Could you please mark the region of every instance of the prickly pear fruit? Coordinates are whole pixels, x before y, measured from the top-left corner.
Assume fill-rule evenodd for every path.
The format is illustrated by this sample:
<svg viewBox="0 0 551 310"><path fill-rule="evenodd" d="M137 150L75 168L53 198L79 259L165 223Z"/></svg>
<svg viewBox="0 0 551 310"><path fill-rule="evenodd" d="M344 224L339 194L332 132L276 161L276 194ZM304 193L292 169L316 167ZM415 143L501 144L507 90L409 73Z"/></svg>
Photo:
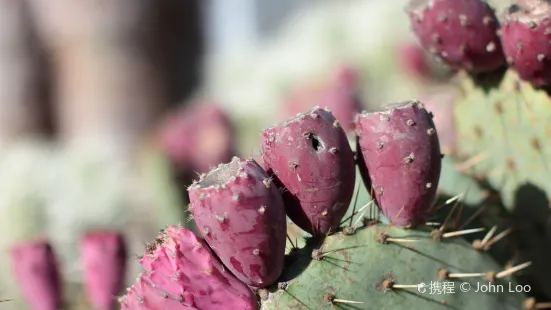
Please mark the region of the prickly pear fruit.
<svg viewBox="0 0 551 310"><path fill-rule="evenodd" d="M511 67L518 73L519 77L534 84L536 86L542 86L551 84L551 47L549 43L551 39L551 5L545 1L525 1L534 5L523 8L517 6L508 10L503 17L503 24L501 40L504 52Z"/></svg>
<svg viewBox="0 0 551 310"><path fill-rule="evenodd" d="M385 111L359 114L357 122L358 163L364 182L368 188L373 189L374 198L383 214L397 226L414 226L425 222L427 208L431 207L436 195L441 169L441 156L439 142L435 126L429 113L419 101L409 101L404 103L397 104Z"/></svg>
<svg viewBox="0 0 551 310"><path fill-rule="evenodd" d="M282 191L288 216L300 228L313 235L323 235L337 230L352 198L355 184L355 166L354 155L343 129L331 113L318 107L314 108L283 123L267 129L262 132L262 155L265 163Z"/></svg>
<svg viewBox="0 0 551 310"><path fill-rule="evenodd" d="M286 219L285 208L281 194L271 178L257 162L251 159L242 159L235 157L230 163L222 164L217 168L202 176L198 182L194 182L188 189L191 206L191 211L199 230L213 250L229 270L241 281L251 286L258 287L265 287L274 283L282 272L284 260L286 240Z"/></svg>
<svg viewBox="0 0 551 310"><path fill-rule="evenodd" d="M298 89L284 102L285 106L285 117L292 117L306 110L319 106L329 109L341 124L346 133L353 133L354 127L354 116L361 111L362 105L358 90L359 87L358 74L352 67L342 66L336 72L329 82L321 85L312 85L304 86Z"/></svg>
<svg viewBox="0 0 551 310"><path fill-rule="evenodd" d="M405 42L397 45L397 57L400 63L401 69L406 73L414 78L425 79L429 78L431 75L431 69L429 65L426 51L420 46L416 43L409 42Z"/></svg>
<svg viewBox="0 0 551 310"><path fill-rule="evenodd" d="M183 227L169 226L161 232L154 243L147 246L146 254L140 261L146 271L139 276L136 283L127 290L127 294L119 299L122 310L130 310L199 309L204 310L233 309L256 310L257 306L256 298L251 290L244 284L238 280L228 271L224 267L213 254L206 243L200 239L191 231Z"/></svg>
<svg viewBox="0 0 551 310"><path fill-rule="evenodd" d="M57 259L53 250L50 244L43 240L39 240L31 242L17 245L12 248L11 253L11 260L16 280L19 284L22 294L33 310L58 310L62 305L62 289L61 276L59 272Z"/></svg>
<svg viewBox="0 0 551 310"><path fill-rule="evenodd" d="M126 246L123 238L120 234L111 232L92 232L85 235L81 240L81 254L83 260L85 287L90 303L98 310L111 310L116 300L112 297L117 295L123 287L126 265Z"/></svg>
<svg viewBox="0 0 551 310"><path fill-rule="evenodd" d="M131 288L127 290L127 295L126 295L119 299L122 310L131 310L135 309L152 310L162 309L189 310L199 310L198 308L188 305L187 303L186 297L176 296L169 295L159 288L148 278L146 274L143 273L139 275L136 283Z"/></svg>
<svg viewBox="0 0 551 310"><path fill-rule="evenodd" d="M212 102L202 101L197 101L169 116L161 128L160 137L160 141L161 147L164 152L174 163L179 168L183 170L192 171L203 173L209 171L211 167L221 162L229 161L234 154L235 142L233 125L229 116Z"/></svg>
<svg viewBox="0 0 551 310"><path fill-rule="evenodd" d="M488 4L481 0L411 0L407 8L413 31L424 48L436 56L441 61L454 70L464 69L470 72L477 73L492 71L502 67L506 64L499 38L497 34L498 26L497 17Z"/></svg>

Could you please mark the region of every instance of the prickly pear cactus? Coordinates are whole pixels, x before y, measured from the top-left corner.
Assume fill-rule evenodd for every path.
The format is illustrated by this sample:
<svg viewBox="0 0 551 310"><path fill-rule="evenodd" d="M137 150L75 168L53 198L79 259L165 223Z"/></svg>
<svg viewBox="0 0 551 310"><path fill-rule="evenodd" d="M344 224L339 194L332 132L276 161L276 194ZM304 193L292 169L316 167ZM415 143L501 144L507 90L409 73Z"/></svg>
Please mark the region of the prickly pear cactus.
<svg viewBox="0 0 551 310"><path fill-rule="evenodd" d="M484 250L492 245L497 237L481 228L453 231L443 228L429 228L435 223L428 223L414 230L395 227L391 224L378 224L380 215L374 204L357 205L356 196L349 210L352 221L345 217L337 231L326 236L298 239L298 246L294 239L289 238L288 245L292 248L285 257L286 265L277 282L269 287L255 290L259 303L257 309L267 310L276 309L375 309L400 308L410 304L425 309L451 308L456 309L520 309L527 298L523 292L509 292L509 287L517 288L517 283L509 277L524 272L532 263L526 262L507 268L501 266ZM187 308L189 296L198 294L193 286L177 282L192 276L197 283L205 281L210 274L194 275L195 269L173 268L187 277L181 276L157 286L157 292L147 291L133 287L131 293L120 299L123 309L128 303L138 301L143 309L165 309L171 302L174 307ZM488 293L475 292L480 285L490 285L503 285L504 292ZM147 264L143 265L148 272L143 277L166 271ZM476 236L479 241L472 244L463 239L462 235ZM362 201L368 196L365 186L361 185L358 189ZM194 243L203 242L186 232ZM223 285L223 290L231 290L234 284ZM173 266L177 266L180 256L176 254ZM178 247L181 241L174 239L172 246ZM210 257L213 263L219 264L219 258ZM181 294L179 305L173 302L178 299L176 292ZM186 252L190 259L197 254ZM169 287L164 285L179 286L178 290ZM162 237L156 242L165 242ZM145 283L142 278L136 283ZM456 219L449 214L450 221ZM461 292L467 288L471 292ZM149 247L145 253L152 252ZM157 304L150 304L154 299Z"/></svg>
<svg viewBox="0 0 551 310"><path fill-rule="evenodd" d="M548 1L530 0L488 1L496 13L492 18L499 23L494 27L499 38L486 52L499 52L495 59L506 57L506 63L500 68L495 67L485 73L472 67L461 66L453 84L461 91L453 105L454 155L444 163L441 181L442 187L448 194L469 198L470 202L479 207L476 211L478 218L491 226L505 224L512 236L507 239L508 259L533 261L533 269L520 281L530 284L547 298L551 298L551 288L546 284L551 274L546 262L551 259L551 252L547 250L551 244L551 215L549 197L551 186L548 177L551 161L551 152L544 143L551 135L551 127L548 123L551 116L549 92L540 87L551 83L549 76L548 43L551 34L548 22L551 18L551 8ZM446 46L456 39L467 40L457 31L447 38L441 35L445 23L430 24L420 33L417 19L412 19L411 23L423 47L430 50L433 43ZM457 20L466 32L478 24L460 23L471 14L466 6L461 8ZM497 192L500 207L489 210L481 205L491 197ZM483 6L482 0L453 1L456 6L460 3ZM452 1L442 0L418 1L412 0L412 3L430 2L451 5ZM487 34L477 31L474 40L486 40ZM433 49L435 56L446 56L441 49ZM432 32L434 41L427 40L427 32ZM498 42L504 47L501 52L498 48ZM422 25L428 24L425 18Z"/></svg>
<svg viewBox="0 0 551 310"><path fill-rule="evenodd" d="M414 230L395 227L391 224L377 223L378 213L372 204L359 217L360 209L350 206L355 211L354 224L350 227L345 219L339 231L322 238L306 238L299 240L300 246L292 240L287 243L292 248L285 257L286 265L276 284L255 291L259 302L256 309L266 310L277 309L400 309L409 305L426 309L521 309L528 296L522 292L510 292L509 288L520 290L516 281L510 278L531 265L529 261L507 268L500 266L479 246L480 242L489 247L494 239L482 229L454 231L426 226L419 227ZM143 309L164 309L170 305L176 309L187 309L193 296L209 299L209 295L197 295L195 286L180 282L192 276L199 287L212 273L197 274L194 267L188 270L178 267L183 254L191 261L199 260L197 251L207 248L202 241L185 230L192 242L171 239L171 247L188 247L194 249L172 256L174 271L183 274L173 279L159 278L158 283L145 281L154 274L166 274L166 269L148 264L151 251L163 248L167 238L157 238L163 244L147 248L142 263L147 271L120 301L123 308L137 301ZM503 287L503 292L487 293L477 292L480 286L491 287ZM481 241L470 244L461 235L476 235ZM137 287L144 283L155 283L158 291ZM237 283L227 283L220 286L222 291L233 290ZM213 265L221 266L218 259L210 256ZM216 305L220 307L229 305L233 299Z"/></svg>
<svg viewBox="0 0 551 310"><path fill-rule="evenodd" d="M439 242L431 239L430 228L425 231L410 231L380 224L357 229L353 235L340 233L327 237L321 246L311 244L287 256L289 264L277 289L270 291L260 291L263 310L282 309L403 309L407 307L418 307L422 309L520 309L525 298L524 293L511 293L507 292L486 294L476 291L479 285L488 285L490 281L498 280L494 284L501 284L508 288L510 283L513 288L517 285L504 276L505 272L489 256L481 254L461 238L450 238ZM463 292L470 288L469 292Z"/></svg>
<svg viewBox="0 0 551 310"><path fill-rule="evenodd" d="M487 179L490 184L501 192L505 204L510 208L514 208L517 191L524 183L538 188L548 196L551 191L551 184L548 179L548 174L551 168L551 149L547 147L545 142L551 137L551 99L546 91L536 89L527 82L522 82L513 71L509 69L500 81L476 80L466 77L461 79L460 85L464 96L456 103L454 114L458 136L458 147L466 157L478 158L471 166L470 173Z"/></svg>
<svg viewBox="0 0 551 310"><path fill-rule="evenodd" d="M457 147L461 152L461 161L465 163L463 172L499 193L502 203L511 215L510 224L515 230L513 241L515 254L534 261L534 270L542 270L532 274L546 296L551 296L551 290L546 288L546 280L550 273L545 266L551 255L546 249L551 245L551 216L549 196L551 192L551 184L548 180L548 175L551 168L551 151L544 142L551 136L551 127L548 122L551 117L551 99L546 91L536 88L528 82L521 81L516 72L510 69L501 76L495 74L477 79L463 75L457 77L463 94L454 107L454 119L458 138ZM466 189L457 189L459 194Z"/></svg>

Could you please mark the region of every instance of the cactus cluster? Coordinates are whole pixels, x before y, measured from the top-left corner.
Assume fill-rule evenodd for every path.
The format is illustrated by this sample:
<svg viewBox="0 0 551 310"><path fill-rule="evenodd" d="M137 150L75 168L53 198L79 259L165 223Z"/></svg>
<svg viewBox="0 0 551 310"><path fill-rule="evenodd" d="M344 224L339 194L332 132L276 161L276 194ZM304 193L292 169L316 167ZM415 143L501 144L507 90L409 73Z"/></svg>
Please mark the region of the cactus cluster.
<svg viewBox="0 0 551 310"><path fill-rule="evenodd" d="M140 262L145 270L119 300L123 309L211 309L220 308L261 309L310 309L314 307L331 308L372 304L375 308L401 305L405 302L428 308L434 302L462 309L519 309L527 296L523 293L469 294L455 295L442 299L422 296L431 282L440 281L452 283L459 278L475 278L471 285L494 283L516 283L509 276L531 265L527 262L504 270L483 250L495 243L492 231L472 246L459 236L483 232L484 227L451 232L447 227L453 212L439 228L430 228L429 216L433 211L442 159L438 137L430 112L417 99L391 105L382 111L356 114L357 153L355 154L343 128L330 111L316 107L261 132L262 165L253 159L234 158L204 174L188 188L190 210L202 239L184 227L168 226L147 249ZM363 191L370 191L374 199L358 210L353 199L357 168L364 182ZM291 249L285 253L286 229L295 224L307 233L301 247L287 235ZM389 224L381 224L377 208L386 218ZM295 223L287 224L285 214Z"/></svg>
<svg viewBox="0 0 551 310"><path fill-rule="evenodd" d="M419 43L441 63L460 73L441 95L426 102L411 100L388 105L379 110L362 112L357 95L357 76L351 71L343 68L328 88L290 99L285 113L298 114L260 132L261 157L257 159L234 157L232 127L221 111L195 108L188 115L175 117L162 133L162 148L175 165L198 172L199 178L187 187L190 214L197 230L169 224L138 258L144 270L118 301L123 310L192 309L401 309L405 307L467 309L543 309L550 305L536 301L519 282L549 297L547 286L551 220L548 197L551 189L545 177L551 158L544 142L549 136L549 94L540 87L551 84L548 49L549 0L519 0L500 15L484 0L412 0L406 10ZM124 273L123 241L115 235L99 233L83 237L82 248L87 294L95 308L110 309L113 295L118 293ZM53 252L48 243L42 241L13 249L14 265L28 300L38 309L57 309L62 304L62 289ZM505 291L479 292L475 290L484 285L503 287ZM413 69L427 75L426 68L416 62ZM483 213L487 204L505 207ZM290 237L292 229L301 229L299 238ZM222 139L211 140L210 128ZM531 200L543 195L543 203ZM519 192L529 186L528 196ZM442 199L441 192L454 196ZM502 264L513 256L512 263Z"/></svg>
<svg viewBox="0 0 551 310"><path fill-rule="evenodd" d="M547 1L522 1L499 17L484 0L413 0L407 8L413 30L423 47L452 69L470 74L456 76L469 81L447 98L448 109L429 108L442 114L438 125L423 103L413 100L390 105L378 111L355 113L353 128L347 128L349 111L336 118L328 109L304 107L301 113L261 132L261 160L235 158L203 174L188 189L190 209L203 240L184 227L170 226L163 230L140 261L145 270L119 301L124 309L210 309L214 307L253 309L329 309L340 308L363 309L413 306L427 309L441 306L456 309L540 309L548 306L521 292L504 291L488 294L472 291L440 296L423 296L428 284L439 280L457 289L458 281L477 287L486 284L503 284L507 287L518 287L513 276L526 274L526 268L538 264L542 257L501 266L491 252L511 233L511 227L504 229L494 221L491 229L474 219L478 214L464 221L464 191L440 204L436 203L441 180L449 193L449 181L482 187L483 180L496 183L489 173L493 169L496 174L517 176L508 183L518 185L519 179L539 178L542 165L519 147L521 141L539 154L544 166L547 153L540 139L519 139L525 131L516 130L512 148L505 152L504 139L495 139L495 134L504 123L532 127L535 136L544 133L545 122L533 123L534 118L546 116L547 108L533 106L505 118L505 110L512 113L513 107L504 107L504 101L519 100L516 96L501 96L507 91L526 94L532 91L545 100L548 95L535 88L549 83L545 77L545 50L535 43L539 65L522 59L534 54L534 49L526 43L512 55L510 39L521 32L514 22L526 24L533 32L521 38L538 43L532 37L543 39ZM487 164L472 160L459 166L453 162L496 144L502 145ZM294 224L305 232L303 238L295 241L287 235L289 250L284 252L285 234ZM357 189L370 200L361 209L353 199L356 179L364 182ZM487 131L489 108L503 120ZM502 73L508 62L510 69L496 85L494 77ZM513 151L520 152L513 166L507 154ZM346 135L352 131L356 141L350 145ZM446 128L445 141L439 138L439 128ZM511 76L520 77L524 82L509 83ZM502 28L501 20L508 20L509 33ZM494 105L487 103L493 95L500 102ZM444 148L452 161L442 161ZM481 197L488 193L482 189L473 188ZM485 98L475 105L474 95ZM530 116L526 123L520 113ZM468 109L475 117L465 117ZM285 214L293 223L285 223ZM382 224L379 212L385 216Z"/></svg>
<svg viewBox="0 0 551 310"><path fill-rule="evenodd" d="M532 272L522 276L520 280L531 285L540 297L551 299L551 289L548 284L551 237L550 186L547 177L551 155L545 143L551 133L549 125L550 104L549 87L551 83L549 45L551 37L551 2L544 0L517 0L492 3L493 11L485 1L477 0L452 1L446 0L416 1L410 9L412 29L425 49L433 53L436 59L459 71L450 85L448 94L452 100L446 103L438 103L444 111L444 105L448 107L446 121L436 125L440 133L442 128L451 137L447 145L453 155L445 172L445 191L452 196L459 195L468 199L473 208L472 212L488 225L506 227L509 236L504 253L495 254L501 260L533 261ZM483 71L450 57L447 48L456 44L458 39L463 43L461 52L465 59L474 55L469 48L473 42L491 42L491 49L481 50L477 57L485 58L493 53L496 65ZM485 11L482 21L496 21L486 25L492 28L491 33L480 30L480 12ZM453 39L442 34L443 28L458 27ZM438 23L431 20L432 12L446 8L446 12L439 14ZM466 37L465 33L476 30L476 35Z"/></svg>

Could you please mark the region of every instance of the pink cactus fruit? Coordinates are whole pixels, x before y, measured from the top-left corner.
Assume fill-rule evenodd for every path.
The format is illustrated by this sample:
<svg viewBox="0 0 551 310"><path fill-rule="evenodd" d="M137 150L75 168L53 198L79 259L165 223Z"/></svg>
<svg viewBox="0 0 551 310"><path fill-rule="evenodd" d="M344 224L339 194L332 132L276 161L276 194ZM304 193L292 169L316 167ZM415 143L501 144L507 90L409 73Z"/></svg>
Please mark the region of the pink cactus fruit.
<svg viewBox="0 0 551 310"><path fill-rule="evenodd" d="M62 305L62 287L61 276L59 272L57 259L51 245L46 241L40 240L30 242L16 245L11 250L11 261L15 277L19 285L25 299L33 310L58 310Z"/></svg>
<svg viewBox="0 0 551 310"><path fill-rule="evenodd" d="M192 214L199 230L205 238L210 246L229 270L240 280L246 284L255 287L265 287L274 283L280 275L283 269L286 240L286 219L285 208L281 194L271 178L257 162L251 159L242 159L234 157L232 161L226 164L222 164L208 173L188 188Z"/></svg>
<svg viewBox="0 0 551 310"><path fill-rule="evenodd" d="M231 118L220 108L211 102L203 101L198 101L193 103L189 106L176 111L168 117L161 129L160 136L160 144L163 151L180 169L202 173L209 171L213 166L231 159L235 152L235 136L234 127Z"/></svg>
<svg viewBox="0 0 551 310"><path fill-rule="evenodd" d="M113 308L116 300L115 298L123 288L126 265L126 246L123 238L120 234L113 232L92 232L85 235L81 241L81 254L83 262L84 271L85 289L89 300L95 309L102 310L108 310Z"/></svg>
<svg viewBox="0 0 551 310"><path fill-rule="evenodd" d="M401 42L397 47L397 59L399 60L401 69L407 74L415 78L420 79L428 79L431 75L431 68L428 62L426 51L416 42L411 42Z"/></svg>
<svg viewBox="0 0 551 310"><path fill-rule="evenodd" d="M141 259L141 263L145 270L138 278L135 284L127 290L127 294L119 299L122 310L136 310L196 309L207 310L232 309L257 310L257 302L252 290L232 275L213 254L206 243L200 239L191 231L183 227L169 226L160 233L152 244L148 245L146 249L146 255Z"/></svg>
<svg viewBox="0 0 551 310"><path fill-rule="evenodd" d="M346 133L353 133L355 127L354 122L354 116L362 110L362 104L359 92L359 81L358 72L353 68L346 66L340 66L329 82L316 85L305 85L295 90L284 103L285 109L285 118L292 117L306 110L319 106L329 109L341 124Z"/></svg>
<svg viewBox="0 0 551 310"><path fill-rule="evenodd" d="M363 113L358 116L357 128L358 142L358 163L364 182L369 189L373 188L372 192L375 200L384 215L397 226L412 226L425 223L427 210L432 204L435 198L441 170L441 156L438 138L434 124L429 113L419 101L409 101L404 103L399 103L382 112Z"/></svg>
<svg viewBox="0 0 551 310"><path fill-rule="evenodd" d="M355 160L344 130L330 112L316 107L285 122L262 131L262 152L264 161L275 181L282 190L288 216L295 224L305 231L316 236L323 235L337 230L352 198L355 185Z"/></svg>
<svg viewBox="0 0 551 310"><path fill-rule="evenodd" d="M452 69L457 70L463 69L473 73L479 73L493 71L506 65L501 44L497 32L499 25L494 12L486 2L481 0L411 0L407 7L413 31L423 47Z"/></svg>
<svg viewBox="0 0 551 310"><path fill-rule="evenodd" d="M337 68L333 77L333 82L335 85L347 88L351 90L354 90L359 87L360 81L360 75L357 69L347 65L342 65Z"/></svg>
<svg viewBox="0 0 551 310"><path fill-rule="evenodd" d="M455 127L454 112L453 114L455 103L458 97L458 93L456 89L452 88L444 88L435 90L424 97L422 101L425 105L426 109L434 115L433 119L438 135L441 150L445 154L455 154L457 150L457 135Z"/></svg>
<svg viewBox="0 0 551 310"><path fill-rule="evenodd" d="M549 43L551 39L551 4L546 1L531 1L527 0L521 2L525 7L516 6L511 8L503 15L503 23L501 40L506 57L509 64L518 74L521 79L528 81L539 87L551 84L551 46Z"/></svg>

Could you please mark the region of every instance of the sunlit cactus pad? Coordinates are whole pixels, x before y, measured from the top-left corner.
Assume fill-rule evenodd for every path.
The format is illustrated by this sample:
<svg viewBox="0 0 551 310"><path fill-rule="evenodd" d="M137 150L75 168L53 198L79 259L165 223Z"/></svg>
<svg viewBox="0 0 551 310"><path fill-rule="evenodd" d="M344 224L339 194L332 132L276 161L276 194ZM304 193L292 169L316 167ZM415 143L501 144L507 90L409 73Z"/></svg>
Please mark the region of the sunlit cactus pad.
<svg viewBox="0 0 551 310"><path fill-rule="evenodd" d="M461 86L464 94L455 107L455 118L458 135L458 149L468 157L480 159L474 161L470 173L487 179L491 185L501 192L507 206L513 206L517 189L525 183L530 183L548 194L551 193L551 183L549 177L551 166L551 150L546 143L551 137L551 99L546 91L533 88L529 83L521 82L512 70L508 70L501 81L496 81L497 77L485 80L461 79Z"/></svg>
<svg viewBox="0 0 551 310"><path fill-rule="evenodd" d="M504 274L508 274L487 255L476 250L460 236L444 238L439 242L433 239L432 227L425 230L408 230L396 228L390 228L386 225L379 224L359 229L351 236L340 233L328 236L322 246L311 244L288 257L290 263L282 276L283 281L269 291L259 291L263 310L282 309L404 309L408 308L431 309L521 309L526 297L524 293L509 293L509 282L514 289L516 283ZM478 285L488 285L488 275L496 280L495 285L503 285L504 292L488 293L476 292ZM449 272L450 278L441 278L445 273L444 269ZM422 283L426 285L422 290L414 286ZM381 236L386 237L387 244L381 243ZM469 287L470 291L465 293L460 290ZM457 278L453 278L455 273L464 274ZM479 274L466 276L473 273Z"/></svg>

